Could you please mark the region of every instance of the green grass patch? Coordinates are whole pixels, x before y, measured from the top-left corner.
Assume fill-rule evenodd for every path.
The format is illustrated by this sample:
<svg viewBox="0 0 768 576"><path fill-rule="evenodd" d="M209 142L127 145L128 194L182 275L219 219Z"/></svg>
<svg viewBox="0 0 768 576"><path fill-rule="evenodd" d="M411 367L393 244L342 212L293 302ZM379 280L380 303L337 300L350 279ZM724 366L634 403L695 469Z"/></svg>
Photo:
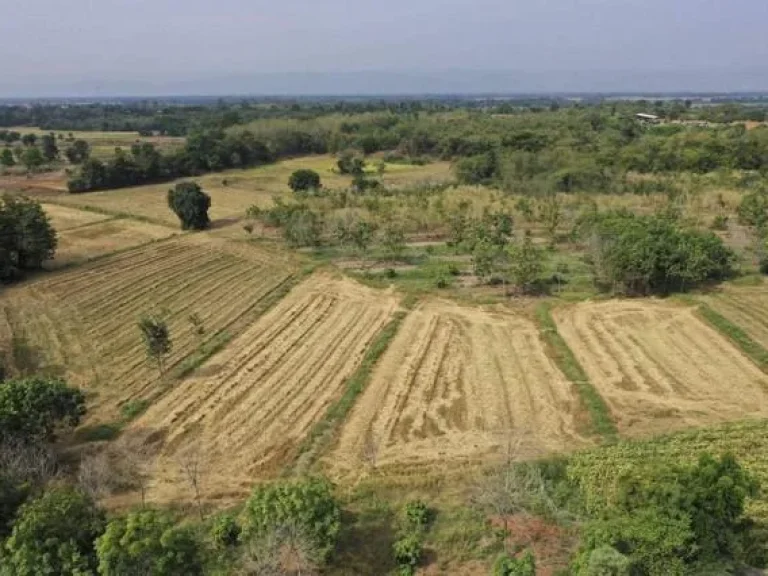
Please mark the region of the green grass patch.
<svg viewBox="0 0 768 576"><path fill-rule="evenodd" d="M76 430L75 435L75 439L79 442L89 442L110 441L116 439L122 430L122 423L108 423L106 424L100 424L89 426L84 426Z"/></svg>
<svg viewBox="0 0 768 576"><path fill-rule="evenodd" d="M565 341L559 333L551 314L551 304L543 303L537 307L536 314L541 333L550 354L559 368L576 387L582 401L590 416L592 432L603 437L607 441L615 441L618 437L618 432L607 405L601 396L591 383L586 373Z"/></svg>
<svg viewBox="0 0 768 576"><path fill-rule="evenodd" d="M372 344L368 349L359 367L347 380L344 386L344 392L338 401L330 406L322 419L315 424L299 447L296 461L294 467L297 471L308 470L329 442L333 434L346 417L353 406L357 398L363 391L370 380L373 369L380 358L384 353L397 333L406 313L402 312L397 312L389 323L381 330Z"/></svg>
<svg viewBox="0 0 768 576"><path fill-rule="evenodd" d="M172 374L172 378L179 379L184 378L196 370L215 354L220 351L231 341L232 335L225 330L216 334L211 338L200 345L196 351L182 361L174 370Z"/></svg>
<svg viewBox="0 0 768 576"><path fill-rule="evenodd" d="M755 341L740 327L717 312L709 306L705 304L699 303L698 313L706 322L732 342L762 370L768 373L768 350Z"/></svg>
<svg viewBox="0 0 768 576"><path fill-rule="evenodd" d="M123 405L121 409L121 414L124 422L126 423L132 421L146 411L146 409L151 405L151 401L147 399L136 399L138 400L133 400Z"/></svg>

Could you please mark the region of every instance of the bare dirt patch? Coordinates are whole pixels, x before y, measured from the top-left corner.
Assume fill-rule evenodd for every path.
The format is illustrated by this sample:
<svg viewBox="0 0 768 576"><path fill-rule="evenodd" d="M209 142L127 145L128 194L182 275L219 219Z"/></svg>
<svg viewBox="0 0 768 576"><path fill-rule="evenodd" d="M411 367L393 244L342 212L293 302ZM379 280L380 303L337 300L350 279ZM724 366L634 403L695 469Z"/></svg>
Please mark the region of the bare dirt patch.
<svg viewBox="0 0 768 576"><path fill-rule="evenodd" d="M621 433L629 435L639 435L748 417L768 415L768 377L720 335L696 317L695 309L655 301L639 300L585 303L555 311L554 316L560 332L609 406Z"/></svg>
<svg viewBox="0 0 768 576"><path fill-rule="evenodd" d="M152 406L132 427L135 432L156 437L159 430L163 438L158 450L152 498L159 501L171 501L185 495L184 479L179 468L179 458L191 450L199 450L205 463L204 490L206 499L217 499L248 492L258 477L274 473L289 459L311 426L321 418L329 406L342 393L342 385L358 366L368 346L396 308L396 300L391 294L376 291L347 280L339 280L326 276L315 276L304 282L224 350L201 368L198 375L183 382Z"/></svg>
<svg viewBox="0 0 768 576"><path fill-rule="evenodd" d="M571 386L546 355L536 327L531 321L518 316L463 307L444 301L433 301L424 304L410 314L376 369L366 390L351 413L328 464L339 473L351 472L366 465L380 466L474 459L503 452L512 439L525 437L525 456L539 455L586 442L576 432L575 415L578 403Z"/></svg>

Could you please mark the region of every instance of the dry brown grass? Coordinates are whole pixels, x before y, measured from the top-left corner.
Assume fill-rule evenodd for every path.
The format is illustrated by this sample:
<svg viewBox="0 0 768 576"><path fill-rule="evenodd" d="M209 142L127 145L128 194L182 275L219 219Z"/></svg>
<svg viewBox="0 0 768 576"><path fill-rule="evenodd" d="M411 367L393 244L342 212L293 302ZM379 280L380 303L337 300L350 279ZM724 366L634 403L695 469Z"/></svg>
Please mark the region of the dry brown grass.
<svg viewBox="0 0 768 576"><path fill-rule="evenodd" d="M609 405L621 433L633 436L750 417L768 415L768 377L717 332L698 319L693 308L645 300L597 302L587 302L555 311L554 316L561 334L571 348L593 384Z"/></svg>
<svg viewBox="0 0 768 576"><path fill-rule="evenodd" d="M524 437L525 456L531 457L585 444L576 429L577 400L571 385L546 355L536 327L529 319L509 314L459 306L445 301L433 301L421 306L410 314L374 372L370 383L353 410L327 463L338 474L355 472L367 466L411 465L423 463L458 462L502 455L512 437Z"/></svg>
<svg viewBox="0 0 768 576"><path fill-rule="evenodd" d="M391 294L378 292L350 281L320 275L309 278L219 354L204 365L195 377L187 379L165 395L131 426L127 434L145 437L159 455L156 464L151 499L168 502L184 494L184 483L178 464L179 458L191 450L199 450L207 470L202 492L206 499L221 499L246 494L256 478L274 474L286 463L313 424L323 416L328 406L341 395L344 382L355 371L371 341L387 322L397 303Z"/></svg>

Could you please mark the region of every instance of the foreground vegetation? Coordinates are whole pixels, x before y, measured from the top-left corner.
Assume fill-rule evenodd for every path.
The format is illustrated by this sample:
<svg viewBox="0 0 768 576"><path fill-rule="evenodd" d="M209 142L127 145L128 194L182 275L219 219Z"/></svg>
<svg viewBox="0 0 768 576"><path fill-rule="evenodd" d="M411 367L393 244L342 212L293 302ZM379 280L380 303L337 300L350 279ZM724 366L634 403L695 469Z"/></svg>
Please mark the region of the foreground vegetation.
<svg viewBox="0 0 768 576"><path fill-rule="evenodd" d="M4 320L10 334L0 389L0 574L413 574L423 567L445 573L535 574L535 569L589 575L729 574L768 564L765 446L766 420L710 424L764 413L765 327L758 312L742 327L744 304L704 293L731 279L760 281L768 232L768 129L733 123L765 120L763 108L657 103L413 103L262 105L246 103L180 108L167 114L127 106L1 110L0 125L77 130L101 121L141 130L145 139L183 133L186 142L159 148L148 140L97 158L81 143L0 131L11 172L27 159L30 175L67 157L71 195L46 197L45 201L97 209L105 218L150 219L183 234L22 284L5 295ZM7 196L2 205L4 282L38 271L55 254L57 234L37 201ZM700 427L646 440L622 439L640 423L656 434L659 422ZM303 271L333 263L386 294L357 285L326 269L292 291ZM683 292L693 309L638 299ZM645 126L631 117L650 108L667 119L663 125ZM707 374L682 376L672 348ZM639 300L568 306L571 301L629 295ZM494 306L479 309L435 298L435 294ZM532 535L549 531L558 545L554 553ZM74 229L97 230L98 220L74 224ZM603 318L615 337L607 342Z"/></svg>

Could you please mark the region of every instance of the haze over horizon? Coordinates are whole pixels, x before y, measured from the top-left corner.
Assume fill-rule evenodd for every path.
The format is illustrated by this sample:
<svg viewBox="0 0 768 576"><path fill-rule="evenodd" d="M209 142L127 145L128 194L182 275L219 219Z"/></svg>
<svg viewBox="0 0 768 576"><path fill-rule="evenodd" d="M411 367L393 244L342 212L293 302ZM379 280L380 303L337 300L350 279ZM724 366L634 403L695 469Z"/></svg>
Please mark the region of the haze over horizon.
<svg viewBox="0 0 768 576"><path fill-rule="evenodd" d="M681 0L540 0L534 3L518 0L422 0L418 3L394 0L389 3L291 0L271 4L262 0L223 0L213 3L200 0L77 0L65 7L53 0L31 0L16 4L0 22L0 97L149 96L207 94L299 95L352 94L581 92L723 92L768 90L768 47L763 30L768 19L768 2L753 0Z"/></svg>

